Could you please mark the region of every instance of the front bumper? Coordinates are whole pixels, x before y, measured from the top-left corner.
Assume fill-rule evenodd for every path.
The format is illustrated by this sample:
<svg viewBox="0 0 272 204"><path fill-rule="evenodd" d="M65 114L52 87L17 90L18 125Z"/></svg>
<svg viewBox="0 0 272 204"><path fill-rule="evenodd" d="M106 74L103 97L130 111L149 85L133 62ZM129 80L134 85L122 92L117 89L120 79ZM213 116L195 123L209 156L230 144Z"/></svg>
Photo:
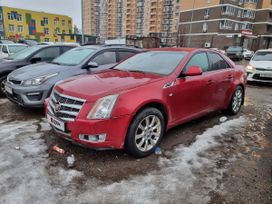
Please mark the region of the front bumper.
<svg viewBox="0 0 272 204"><path fill-rule="evenodd" d="M57 134L59 136L76 144L84 146L89 148L96 149L123 149L128 128L131 118L130 114L116 118L112 118L107 120L95 120L81 119L77 119L73 122L66 122L65 124L66 128L65 132L60 130L51 125ZM101 134L106 134L106 139L102 142L96 142L83 140L79 135L99 135Z"/></svg>
<svg viewBox="0 0 272 204"><path fill-rule="evenodd" d="M263 82L272 83L272 71L258 71L258 70L254 72L247 72L247 81L250 82Z"/></svg>
<svg viewBox="0 0 272 204"><path fill-rule="evenodd" d="M49 96L50 92L50 91L45 85L24 87L20 85L12 84L8 82L6 82L5 86L7 86L13 92L5 92L7 98L11 101L19 105L24 107L35 108L43 108L45 99Z"/></svg>

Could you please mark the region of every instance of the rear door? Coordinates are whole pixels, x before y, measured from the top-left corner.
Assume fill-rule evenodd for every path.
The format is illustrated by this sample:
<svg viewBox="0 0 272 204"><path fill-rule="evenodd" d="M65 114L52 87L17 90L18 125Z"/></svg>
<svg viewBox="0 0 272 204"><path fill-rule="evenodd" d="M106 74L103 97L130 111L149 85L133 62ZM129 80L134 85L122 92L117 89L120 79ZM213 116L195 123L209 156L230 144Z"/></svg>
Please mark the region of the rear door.
<svg viewBox="0 0 272 204"><path fill-rule="evenodd" d="M234 79L234 70L223 57L220 56L220 54L213 52L208 52L209 61L210 65L208 72L212 75L213 80L216 84L214 100L213 101L213 105L215 109L223 107L225 99L226 99L228 90L230 89Z"/></svg>

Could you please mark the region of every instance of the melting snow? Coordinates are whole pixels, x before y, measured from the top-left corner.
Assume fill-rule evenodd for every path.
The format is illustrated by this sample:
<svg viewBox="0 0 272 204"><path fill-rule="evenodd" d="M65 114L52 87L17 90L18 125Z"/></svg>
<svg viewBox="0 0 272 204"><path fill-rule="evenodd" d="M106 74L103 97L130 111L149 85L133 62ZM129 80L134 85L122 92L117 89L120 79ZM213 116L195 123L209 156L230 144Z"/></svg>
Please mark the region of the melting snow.
<svg viewBox="0 0 272 204"><path fill-rule="evenodd" d="M75 170L66 170L56 167L51 167L50 173L46 170L47 162L46 145L41 137L42 133L36 133L39 126L43 132L50 129L44 120L40 122L36 121L4 123L1 124L0 133L0 203L55 203L59 202L64 203L137 203L141 204L146 203L206 203L209 199L208 192L216 187L216 178L222 176L222 172L214 170L217 155L208 152L210 149L219 146L218 139L226 137L228 132L239 134L239 129L245 124L246 120L242 117L237 119L231 120L208 129L201 135L197 136L195 142L187 147L180 145L173 150L173 156L168 159L162 157L159 161L160 170L151 172L145 175L131 177L130 179L115 183L101 185L94 179L87 179L86 183L80 191L75 184L73 186L73 179L77 177L83 177L82 173ZM210 177L205 176L205 169L213 168L213 172L208 174ZM17 145L21 148L18 150L14 149Z"/></svg>

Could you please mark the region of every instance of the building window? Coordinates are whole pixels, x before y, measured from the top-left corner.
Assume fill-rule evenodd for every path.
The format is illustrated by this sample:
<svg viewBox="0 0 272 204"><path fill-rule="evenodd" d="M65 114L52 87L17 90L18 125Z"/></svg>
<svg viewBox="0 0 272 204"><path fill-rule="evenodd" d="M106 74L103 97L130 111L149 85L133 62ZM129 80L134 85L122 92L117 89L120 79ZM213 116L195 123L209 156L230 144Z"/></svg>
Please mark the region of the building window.
<svg viewBox="0 0 272 204"><path fill-rule="evenodd" d="M44 17L43 20L44 25L48 25L49 23L49 19L46 17Z"/></svg>
<svg viewBox="0 0 272 204"><path fill-rule="evenodd" d="M54 34L57 35L58 33L58 29L56 29L58 28L54 29Z"/></svg>
<svg viewBox="0 0 272 204"><path fill-rule="evenodd" d="M223 6L222 15L226 15L233 16L235 15L235 8L231 6Z"/></svg>
<svg viewBox="0 0 272 204"><path fill-rule="evenodd" d="M49 35L49 28L44 28L44 33L45 35Z"/></svg>
<svg viewBox="0 0 272 204"><path fill-rule="evenodd" d="M18 32L21 33L23 32L23 26L22 25L18 25Z"/></svg>
<svg viewBox="0 0 272 204"><path fill-rule="evenodd" d="M228 20L221 20L220 23L220 29L232 29L233 25L233 22Z"/></svg>
<svg viewBox="0 0 272 204"><path fill-rule="evenodd" d="M243 11L242 17L245 18L249 18L254 19L255 17L255 12L252 10L243 10Z"/></svg>
<svg viewBox="0 0 272 204"><path fill-rule="evenodd" d="M17 14L17 21L23 22L21 21L23 21L22 16L21 14Z"/></svg>
<svg viewBox="0 0 272 204"><path fill-rule="evenodd" d="M3 15L4 14L0 13L0 20L3 20Z"/></svg>
<svg viewBox="0 0 272 204"><path fill-rule="evenodd" d="M44 40L45 42L49 42L51 40L49 38L45 38Z"/></svg>
<svg viewBox="0 0 272 204"><path fill-rule="evenodd" d="M64 30L62 30L62 34L66 34L66 31Z"/></svg>
<svg viewBox="0 0 272 204"><path fill-rule="evenodd" d="M57 26L58 24L58 19L54 19L54 25Z"/></svg>
<svg viewBox="0 0 272 204"><path fill-rule="evenodd" d="M9 25L9 31L11 32L15 32L15 26L10 24Z"/></svg>
<svg viewBox="0 0 272 204"><path fill-rule="evenodd" d="M208 23L206 22L203 23L203 29L202 27L203 32L207 32L208 28Z"/></svg>
<svg viewBox="0 0 272 204"><path fill-rule="evenodd" d="M62 26L65 26L66 24L65 20L62 20Z"/></svg>

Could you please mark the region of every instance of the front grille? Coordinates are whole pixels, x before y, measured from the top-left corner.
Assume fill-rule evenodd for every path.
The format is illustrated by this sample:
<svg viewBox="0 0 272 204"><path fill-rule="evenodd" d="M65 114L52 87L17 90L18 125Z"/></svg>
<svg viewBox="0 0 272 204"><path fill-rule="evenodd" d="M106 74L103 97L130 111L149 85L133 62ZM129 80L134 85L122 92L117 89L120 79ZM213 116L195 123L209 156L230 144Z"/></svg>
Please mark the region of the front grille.
<svg viewBox="0 0 272 204"><path fill-rule="evenodd" d="M256 70L261 71L272 71L272 69L259 68L256 68Z"/></svg>
<svg viewBox="0 0 272 204"><path fill-rule="evenodd" d="M51 95L48 106L49 112L56 117L61 119L64 121L74 121L78 115L81 109L85 102L85 100L83 99L73 97L65 95L63 95L54 90Z"/></svg>

